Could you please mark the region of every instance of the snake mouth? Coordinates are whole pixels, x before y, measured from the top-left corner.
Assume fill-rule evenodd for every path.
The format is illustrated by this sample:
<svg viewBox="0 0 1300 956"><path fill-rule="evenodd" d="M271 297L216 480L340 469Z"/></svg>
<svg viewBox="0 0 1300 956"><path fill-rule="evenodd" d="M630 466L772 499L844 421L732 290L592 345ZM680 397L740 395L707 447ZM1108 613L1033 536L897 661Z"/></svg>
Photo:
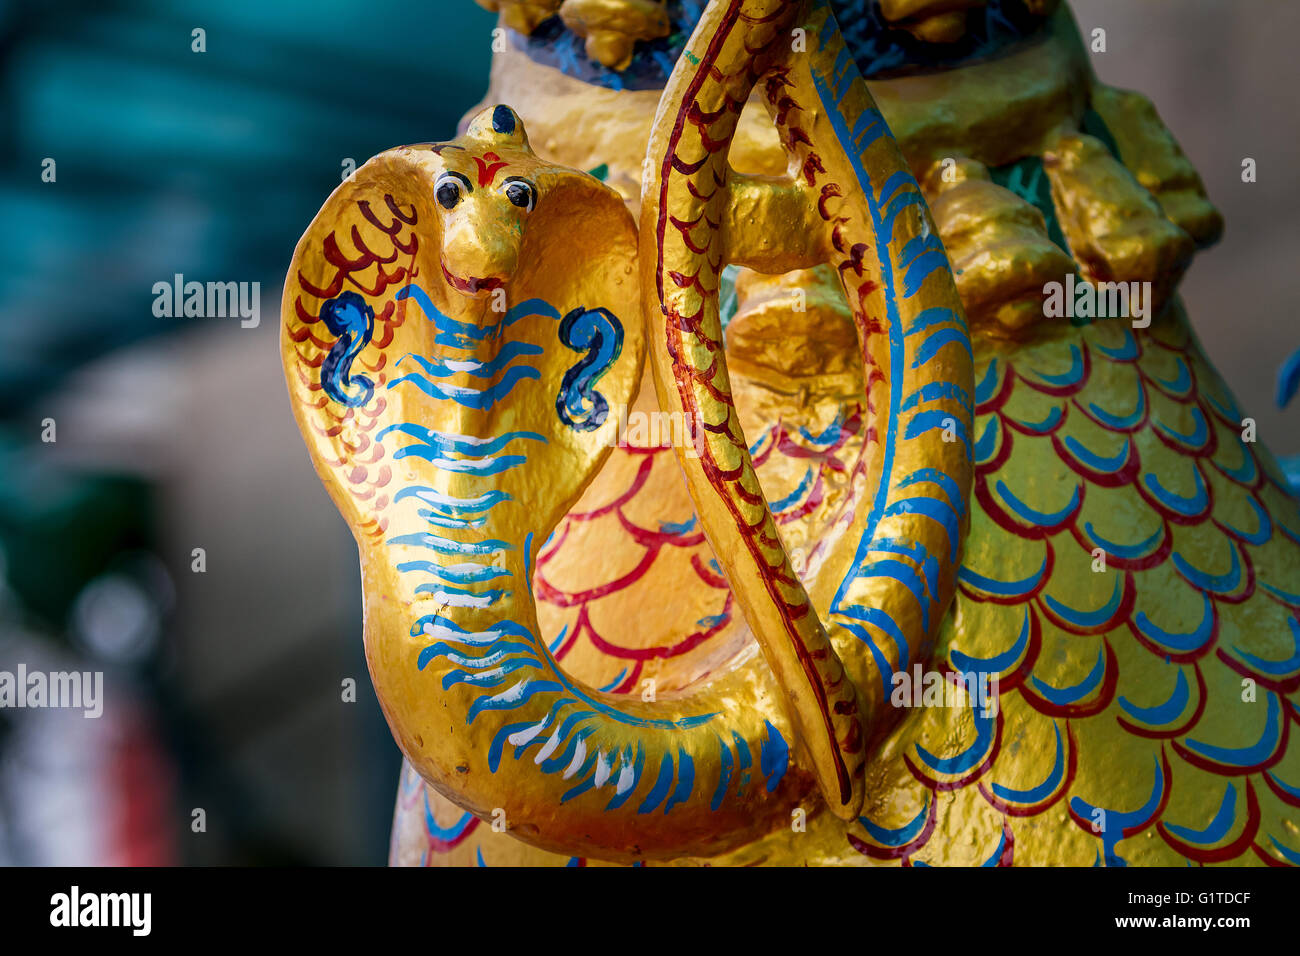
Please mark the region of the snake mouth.
<svg viewBox="0 0 1300 956"><path fill-rule="evenodd" d="M479 297L504 286L504 279L495 276L487 277L471 277L463 278L455 275L448 271L444 265L442 271L445 279L454 290L463 294L474 297Z"/></svg>

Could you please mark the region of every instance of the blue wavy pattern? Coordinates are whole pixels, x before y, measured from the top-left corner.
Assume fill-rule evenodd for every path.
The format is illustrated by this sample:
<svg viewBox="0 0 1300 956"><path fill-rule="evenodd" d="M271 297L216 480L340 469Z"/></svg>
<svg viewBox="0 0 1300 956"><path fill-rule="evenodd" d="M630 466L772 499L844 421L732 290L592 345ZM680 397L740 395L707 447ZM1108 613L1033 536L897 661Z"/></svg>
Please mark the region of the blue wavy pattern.
<svg viewBox="0 0 1300 956"><path fill-rule="evenodd" d="M1104 857L1106 866L1125 867L1128 863L1116 853L1116 845L1126 836L1150 822L1162 803L1167 782L1159 758L1153 757L1154 777L1151 792L1145 804L1134 811L1122 811L1091 804L1079 796L1071 797L1070 805L1075 814L1086 822L1100 824L1100 835L1102 839ZM1103 810L1104 816L1093 815L1098 810Z"/></svg>

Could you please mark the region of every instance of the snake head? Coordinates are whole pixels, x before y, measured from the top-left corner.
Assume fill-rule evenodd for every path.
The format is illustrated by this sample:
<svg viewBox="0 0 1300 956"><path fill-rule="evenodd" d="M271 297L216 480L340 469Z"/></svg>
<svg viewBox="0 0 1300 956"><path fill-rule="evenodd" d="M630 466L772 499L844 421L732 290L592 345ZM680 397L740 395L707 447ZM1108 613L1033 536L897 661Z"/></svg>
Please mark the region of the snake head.
<svg viewBox="0 0 1300 956"><path fill-rule="evenodd" d="M515 275L528 226L542 195L567 178L556 176L553 167L539 159L530 148L524 128L516 113L505 105L496 105L481 112L472 120L464 136L454 142L429 146L435 158L431 172L436 212L441 221L441 272L449 288L469 298L485 298L508 285Z"/></svg>

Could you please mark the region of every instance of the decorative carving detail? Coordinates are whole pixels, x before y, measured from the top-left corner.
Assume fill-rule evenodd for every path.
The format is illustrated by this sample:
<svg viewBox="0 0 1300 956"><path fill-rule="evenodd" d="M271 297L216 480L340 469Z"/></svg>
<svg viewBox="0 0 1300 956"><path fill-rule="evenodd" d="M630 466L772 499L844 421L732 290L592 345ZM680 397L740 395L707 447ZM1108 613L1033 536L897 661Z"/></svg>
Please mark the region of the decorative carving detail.
<svg viewBox="0 0 1300 956"><path fill-rule="evenodd" d="M1300 517L1281 474L1193 337L1176 289L1195 252L1223 229L1198 177L1147 99L1097 84L1069 10L1047 0L837 0L845 33L823 0L709 2L689 38L666 35L684 13L677 3L481 1L524 36L557 13L607 72L564 73L546 64L545 43L581 60L558 21L498 56L489 95L458 140L387 150L338 188L301 240L286 282L282 352L295 415L321 477L360 543L370 672L406 760L391 844L394 863L710 862L933 865L1295 862L1300 765L1289 745L1300 699ZM676 61L666 82L643 64L654 55ZM1013 28L983 37L995 14Z"/></svg>

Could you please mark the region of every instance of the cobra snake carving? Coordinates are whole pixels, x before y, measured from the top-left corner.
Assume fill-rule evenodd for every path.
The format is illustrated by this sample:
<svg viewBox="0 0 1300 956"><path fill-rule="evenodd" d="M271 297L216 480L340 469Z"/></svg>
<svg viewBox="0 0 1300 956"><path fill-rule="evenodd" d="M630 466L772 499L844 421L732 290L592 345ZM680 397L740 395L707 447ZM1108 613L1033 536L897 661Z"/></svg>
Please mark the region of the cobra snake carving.
<svg viewBox="0 0 1300 956"><path fill-rule="evenodd" d="M908 115L906 160L825 2L714 0L699 19L661 93L593 98L547 122L568 87L537 83L527 109L488 105L453 142L402 147L376 156L336 190L299 242L285 287L282 350L293 410L320 476L357 539L362 566L366 657L383 710L407 761L393 830L394 863L545 863L674 861L946 864L1299 862L1300 758L1287 747L1300 685L1300 514L1269 454L1242 436L1242 415L1194 340L1173 290L1195 247L1217 236L1217 214L1145 103L1091 83L1088 103L1060 97L1036 166L1001 132L960 150ZM1043 318L1042 282L1076 270L1087 279L1152 281L1156 317L1149 326ZM581 152L558 137L642 110L609 152L643 149L644 160L606 163L606 184L541 156ZM628 426L647 418L681 423L674 450ZM1069 17L1042 11L1058 35Z"/></svg>

